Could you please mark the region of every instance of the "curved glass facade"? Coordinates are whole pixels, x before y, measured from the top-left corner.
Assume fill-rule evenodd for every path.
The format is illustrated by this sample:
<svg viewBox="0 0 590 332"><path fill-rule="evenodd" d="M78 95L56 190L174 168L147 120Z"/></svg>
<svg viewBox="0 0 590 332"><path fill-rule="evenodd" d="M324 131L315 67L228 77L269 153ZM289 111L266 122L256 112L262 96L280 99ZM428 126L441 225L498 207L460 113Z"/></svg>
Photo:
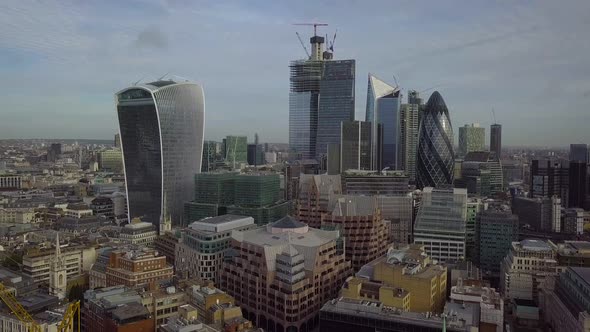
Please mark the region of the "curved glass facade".
<svg viewBox="0 0 590 332"><path fill-rule="evenodd" d="M174 224L181 224L183 216L183 203L193 199L194 187L194 175L200 172L202 157L204 126L204 96L201 86L193 83L183 83L159 84L156 82L123 90L117 94L117 106L123 154L128 200L129 218L141 217L143 221L152 223L158 227L163 218L170 217Z"/></svg>
<svg viewBox="0 0 590 332"><path fill-rule="evenodd" d="M442 187L453 183L454 160L453 139L453 132L447 107L442 97L436 90L431 96L427 103L423 113L419 131L419 137L416 166L416 182L417 188L421 189L425 187Z"/></svg>

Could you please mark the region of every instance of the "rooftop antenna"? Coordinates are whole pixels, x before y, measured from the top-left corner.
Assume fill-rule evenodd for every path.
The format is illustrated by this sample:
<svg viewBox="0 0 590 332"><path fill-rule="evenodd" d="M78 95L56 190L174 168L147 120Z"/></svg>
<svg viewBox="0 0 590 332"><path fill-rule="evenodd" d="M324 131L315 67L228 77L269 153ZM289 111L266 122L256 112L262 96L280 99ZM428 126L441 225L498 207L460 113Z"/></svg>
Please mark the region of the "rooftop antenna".
<svg viewBox="0 0 590 332"><path fill-rule="evenodd" d="M313 26L314 28L314 36L317 36L317 27L320 26L328 26L328 24L322 23L312 22L314 23L295 23L292 25L298 25Z"/></svg>
<svg viewBox="0 0 590 332"><path fill-rule="evenodd" d="M399 86L396 76L393 74L392 74L396 87L395 85L396 90Z"/></svg>
<svg viewBox="0 0 590 332"><path fill-rule="evenodd" d="M162 80L163 78L169 74L169 72L166 73L162 76L159 78L158 77L158 81Z"/></svg>
<svg viewBox="0 0 590 332"><path fill-rule="evenodd" d="M303 41L298 32L296 32L296 34L301 44L301 45L305 51L308 57L309 59L310 57L310 56L309 52L306 47L304 43L303 42Z"/></svg>
<svg viewBox="0 0 590 332"><path fill-rule="evenodd" d="M492 112L494 124L498 123L497 122L496 119L495 112L494 108L492 108Z"/></svg>
<svg viewBox="0 0 590 332"><path fill-rule="evenodd" d="M133 82L133 86L135 86L141 81L145 78L143 77L141 78L137 81L134 83Z"/></svg>

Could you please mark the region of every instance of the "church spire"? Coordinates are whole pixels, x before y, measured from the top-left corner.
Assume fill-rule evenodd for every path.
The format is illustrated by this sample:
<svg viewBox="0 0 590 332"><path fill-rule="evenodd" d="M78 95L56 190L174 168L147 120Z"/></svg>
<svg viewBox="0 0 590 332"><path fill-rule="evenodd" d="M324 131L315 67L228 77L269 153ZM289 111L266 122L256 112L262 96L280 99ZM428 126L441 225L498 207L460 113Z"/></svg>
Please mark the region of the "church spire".
<svg viewBox="0 0 590 332"><path fill-rule="evenodd" d="M60 248L59 233L58 231L56 235L55 254L55 258L56 260L60 258L61 253Z"/></svg>

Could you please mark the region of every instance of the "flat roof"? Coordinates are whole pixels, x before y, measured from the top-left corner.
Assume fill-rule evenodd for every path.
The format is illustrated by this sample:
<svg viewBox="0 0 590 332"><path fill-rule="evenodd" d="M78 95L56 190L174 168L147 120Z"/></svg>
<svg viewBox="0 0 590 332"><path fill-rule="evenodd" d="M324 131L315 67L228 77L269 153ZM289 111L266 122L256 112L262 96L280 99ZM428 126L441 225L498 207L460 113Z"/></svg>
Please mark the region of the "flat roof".
<svg viewBox="0 0 590 332"><path fill-rule="evenodd" d="M590 268L584 267L570 267L571 270L587 283L590 284Z"/></svg>
<svg viewBox="0 0 590 332"><path fill-rule="evenodd" d="M210 217L199 220L192 223L189 226L190 229L197 231L213 233L217 233L226 231L230 231L229 230L254 224L254 218L247 216L233 215L230 214L213 217Z"/></svg>

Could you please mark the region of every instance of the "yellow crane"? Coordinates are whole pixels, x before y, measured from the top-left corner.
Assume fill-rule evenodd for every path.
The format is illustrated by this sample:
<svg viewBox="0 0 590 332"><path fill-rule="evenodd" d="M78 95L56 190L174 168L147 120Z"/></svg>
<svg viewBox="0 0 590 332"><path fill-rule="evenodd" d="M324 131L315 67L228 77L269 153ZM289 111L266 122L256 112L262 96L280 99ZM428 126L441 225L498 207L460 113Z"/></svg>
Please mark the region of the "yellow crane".
<svg viewBox="0 0 590 332"><path fill-rule="evenodd" d="M0 282L0 297L2 300L20 321L24 323L29 332L42 332L43 329L17 300L13 294ZM62 332L74 332L74 322L77 317L77 331L80 331L80 302L76 301L69 304L59 325L57 331Z"/></svg>

